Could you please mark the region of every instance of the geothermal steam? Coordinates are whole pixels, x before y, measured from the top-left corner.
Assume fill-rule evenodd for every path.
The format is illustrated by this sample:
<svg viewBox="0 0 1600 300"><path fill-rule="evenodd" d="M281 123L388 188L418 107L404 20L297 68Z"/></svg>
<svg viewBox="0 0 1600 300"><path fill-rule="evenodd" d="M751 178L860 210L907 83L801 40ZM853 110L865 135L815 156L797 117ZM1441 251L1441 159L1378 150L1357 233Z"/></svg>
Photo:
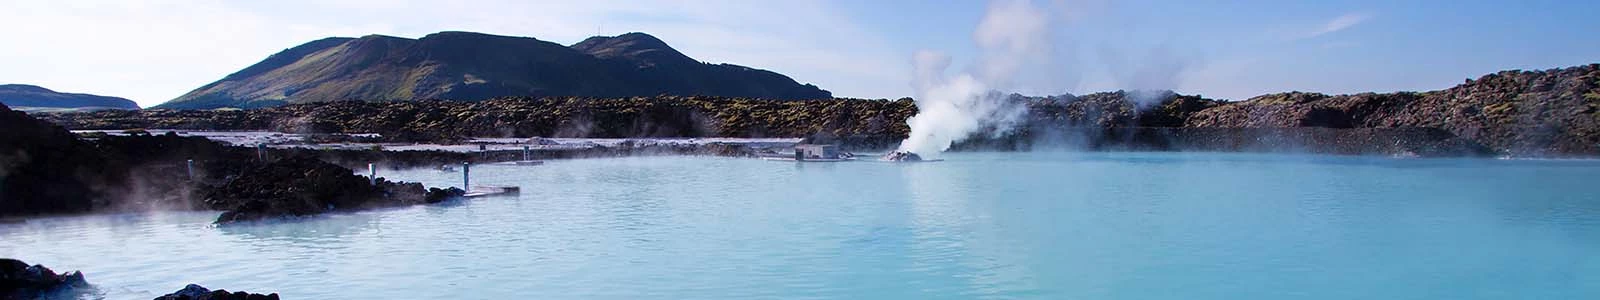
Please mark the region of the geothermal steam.
<svg viewBox="0 0 1600 300"><path fill-rule="evenodd" d="M931 51L919 51L914 58L914 76L915 102L920 112L907 121L911 131L910 136L902 142L898 150L933 157L950 148L954 143L983 132L998 136L1010 131L1026 112L1026 106L1021 101L1013 101L992 89L1007 88L1015 76L1028 65L1041 63L1049 59L1052 51L1048 15L1025 0L1007 0L992 2L974 33L974 40L982 53L970 71L947 77L945 72L953 60L948 55Z"/></svg>

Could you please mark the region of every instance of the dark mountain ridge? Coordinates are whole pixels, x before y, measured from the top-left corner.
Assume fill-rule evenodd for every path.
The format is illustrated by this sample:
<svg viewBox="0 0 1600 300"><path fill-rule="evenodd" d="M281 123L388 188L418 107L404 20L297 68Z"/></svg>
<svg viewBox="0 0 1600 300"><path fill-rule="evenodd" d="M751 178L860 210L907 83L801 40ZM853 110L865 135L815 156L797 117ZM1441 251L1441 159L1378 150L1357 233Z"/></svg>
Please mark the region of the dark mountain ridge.
<svg viewBox="0 0 1600 300"><path fill-rule="evenodd" d="M0 102L8 106L20 108L95 108L128 109L138 110L139 106L134 102L124 98L75 93L64 93L33 85L19 84L0 84Z"/></svg>
<svg viewBox="0 0 1600 300"><path fill-rule="evenodd" d="M374 101L397 101L435 99L471 101L510 96L553 96L620 97L667 95L696 95L796 100L831 98L831 94L812 85L801 84L779 73L728 64L709 64L696 61L646 33L632 33L611 37L593 37L569 47L535 38L502 36L468 32L441 32L414 39L375 35L358 38L326 38L290 48L218 81L199 88L157 107L178 109L243 108L279 106L284 104L351 100Z"/></svg>

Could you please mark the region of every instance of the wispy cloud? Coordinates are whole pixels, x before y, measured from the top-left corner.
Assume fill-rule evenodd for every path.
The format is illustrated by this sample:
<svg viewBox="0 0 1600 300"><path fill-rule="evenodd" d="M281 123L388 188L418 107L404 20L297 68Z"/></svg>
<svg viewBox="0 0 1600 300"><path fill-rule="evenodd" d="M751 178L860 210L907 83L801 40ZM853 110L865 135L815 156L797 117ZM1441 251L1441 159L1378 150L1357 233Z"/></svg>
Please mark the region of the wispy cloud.
<svg viewBox="0 0 1600 300"><path fill-rule="evenodd" d="M1338 32L1355 26L1370 20L1373 16L1371 13L1358 12L1354 13L1348 13L1337 17L1312 30L1303 33L1292 38L1292 40L1308 39L1328 34Z"/></svg>

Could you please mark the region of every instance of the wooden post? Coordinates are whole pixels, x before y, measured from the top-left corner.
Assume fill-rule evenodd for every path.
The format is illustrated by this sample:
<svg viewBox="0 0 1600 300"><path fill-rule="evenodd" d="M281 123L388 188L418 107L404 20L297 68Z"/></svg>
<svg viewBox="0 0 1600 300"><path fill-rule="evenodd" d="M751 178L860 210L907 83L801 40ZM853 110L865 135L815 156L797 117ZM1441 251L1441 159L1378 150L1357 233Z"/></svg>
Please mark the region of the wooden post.
<svg viewBox="0 0 1600 300"><path fill-rule="evenodd" d="M462 165L463 181L463 185L462 190L466 191L470 190L470 162L463 162Z"/></svg>
<svg viewBox="0 0 1600 300"><path fill-rule="evenodd" d="M187 172L188 178L191 182L195 179L194 176L194 172L193 165L194 161L192 159L188 159L186 163L187 167Z"/></svg>
<svg viewBox="0 0 1600 300"><path fill-rule="evenodd" d="M375 165L374 163L370 163L368 164L369 172L369 183L373 185L376 185L376 172Z"/></svg>

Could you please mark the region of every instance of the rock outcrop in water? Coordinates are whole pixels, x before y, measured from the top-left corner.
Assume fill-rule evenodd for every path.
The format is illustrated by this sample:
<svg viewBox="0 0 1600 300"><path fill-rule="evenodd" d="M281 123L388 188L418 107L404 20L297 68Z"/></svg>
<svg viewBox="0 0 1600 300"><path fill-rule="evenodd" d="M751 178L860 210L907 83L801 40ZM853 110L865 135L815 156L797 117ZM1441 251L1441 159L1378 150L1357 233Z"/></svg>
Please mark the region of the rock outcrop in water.
<svg viewBox="0 0 1600 300"><path fill-rule="evenodd" d="M904 151L893 151L886 154L879 159L885 161L904 162L915 162L924 160L918 154L910 152Z"/></svg>
<svg viewBox="0 0 1600 300"><path fill-rule="evenodd" d="M345 210L423 203L434 203L461 193L442 190L427 191L420 184L381 181L375 186L349 169L320 161L313 156L338 157L361 165L380 159L409 158L409 164L436 164L439 158L448 156L457 161L481 159L454 153L415 151L389 156L387 152L361 151L329 153L307 150L274 150L271 156L287 158L270 162L259 162L254 149L227 146L204 138L169 135L97 136L85 140L61 128L0 106L0 161L0 217L82 213L96 211L171 209L211 209L228 211L225 220L243 220L277 216L314 214L328 209ZM187 168L187 160L194 160L195 172L191 178Z"/></svg>
<svg viewBox="0 0 1600 300"><path fill-rule="evenodd" d="M222 289L214 290L210 290L202 286L195 284L190 284L181 289L169 294L154 298L154 300L276 300L280 297L275 293L263 295L241 291L231 292Z"/></svg>
<svg viewBox="0 0 1600 300"><path fill-rule="evenodd" d="M19 260L7 258L0 258L0 300L63 299L76 299L91 295L96 291L87 281L82 273L77 271L59 274L48 268L41 265L31 265ZM190 284L181 290L155 298L155 300L275 300L280 298L276 293L263 295L245 292L229 292L225 290L210 290L195 284Z"/></svg>
<svg viewBox="0 0 1600 300"><path fill-rule="evenodd" d="M225 212L217 218L217 223L226 223L284 217L316 215L324 212L345 211L435 203L465 194L458 188L426 190L420 183L397 183L380 178L373 183L368 178L353 174L352 170L309 157L291 157L243 169L228 178L222 185L208 190L204 196L206 205Z"/></svg>
<svg viewBox="0 0 1600 300"><path fill-rule="evenodd" d="M75 291L91 288L81 273L76 271L68 273L57 274L52 270L41 265L31 265L19 260L7 258L0 258L0 299L34 299L59 297L64 298Z"/></svg>

